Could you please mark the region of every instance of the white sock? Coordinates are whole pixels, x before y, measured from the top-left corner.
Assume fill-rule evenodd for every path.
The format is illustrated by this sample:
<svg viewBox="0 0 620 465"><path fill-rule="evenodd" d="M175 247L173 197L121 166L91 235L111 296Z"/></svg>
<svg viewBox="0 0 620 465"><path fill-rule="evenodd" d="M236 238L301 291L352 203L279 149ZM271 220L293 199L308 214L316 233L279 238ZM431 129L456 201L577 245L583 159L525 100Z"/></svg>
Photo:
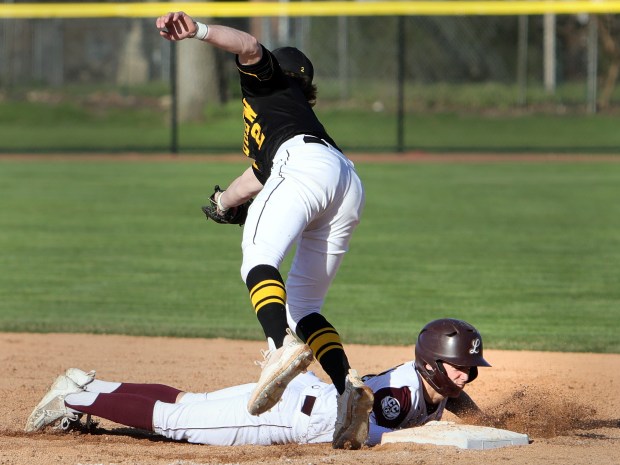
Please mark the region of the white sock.
<svg viewBox="0 0 620 465"><path fill-rule="evenodd" d="M98 393L90 392L81 392L79 393L68 394L65 398L65 402L74 405L89 406L93 404L96 400L98 396ZM71 411L75 413L74 409L70 409Z"/></svg>
<svg viewBox="0 0 620 465"><path fill-rule="evenodd" d="M104 381L95 379L91 383L87 384L84 388L87 392L100 393L109 393L113 392L121 386L121 383Z"/></svg>

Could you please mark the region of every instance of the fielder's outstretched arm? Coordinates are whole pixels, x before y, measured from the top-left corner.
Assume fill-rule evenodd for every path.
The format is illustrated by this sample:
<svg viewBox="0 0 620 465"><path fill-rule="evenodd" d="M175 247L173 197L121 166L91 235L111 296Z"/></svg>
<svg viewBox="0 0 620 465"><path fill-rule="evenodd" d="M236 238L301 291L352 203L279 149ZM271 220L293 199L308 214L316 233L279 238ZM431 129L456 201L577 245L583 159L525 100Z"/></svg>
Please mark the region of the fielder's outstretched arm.
<svg viewBox="0 0 620 465"><path fill-rule="evenodd" d="M226 51L238 55L240 65L249 65L257 63L262 56L262 47L255 37L243 31L220 25L207 25L197 22L191 17L183 12L172 12L157 18L156 25L162 37L171 41L179 41L188 38L196 38Z"/></svg>
<svg viewBox="0 0 620 465"><path fill-rule="evenodd" d="M240 205L244 203L258 194L262 190L263 186L256 177L251 166L230 184L223 193L217 194L215 200L219 200L219 202L225 209Z"/></svg>

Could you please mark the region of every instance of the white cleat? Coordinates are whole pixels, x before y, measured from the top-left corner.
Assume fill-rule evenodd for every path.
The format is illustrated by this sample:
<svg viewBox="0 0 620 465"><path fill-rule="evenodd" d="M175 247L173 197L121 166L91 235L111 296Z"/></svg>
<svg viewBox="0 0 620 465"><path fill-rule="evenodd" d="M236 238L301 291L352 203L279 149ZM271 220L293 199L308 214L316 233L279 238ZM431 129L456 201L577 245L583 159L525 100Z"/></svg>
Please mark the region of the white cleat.
<svg viewBox="0 0 620 465"><path fill-rule="evenodd" d="M56 379L46 394L32 412L26 423L25 432L31 432L38 431L51 424L65 417L73 418L77 419L77 415L69 412L64 403L65 397L70 394L82 392L82 389L72 380L64 375L60 375Z"/></svg>
<svg viewBox="0 0 620 465"><path fill-rule="evenodd" d="M83 389L95 379L96 371L92 370L88 372L84 372L83 370L76 368L70 368L66 371L65 375L69 378L79 387Z"/></svg>
<svg viewBox="0 0 620 465"><path fill-rule="evenodd" d="M372 390L362 382L355 369L350 369L345 382L345 391L337 399L337 417L335 425L335 430L332 442L332 447L336 449L360 449L367 439L369 428L369 415L373 407L374 397Z"/></svg>
<svg viewBox="0 0 620 465"><path fill-rule="evenodd" d="M291 331L287 329L287 334L284 339L283 346L275 350L263 351L264 361L258 364L263 368L259 380L250 397L248 404L248 412L253 415L258 415L271 409L280 399L288 383L299 374L305 371L313 360L313 353L309 346L303 343L293 335Z"/></svg>

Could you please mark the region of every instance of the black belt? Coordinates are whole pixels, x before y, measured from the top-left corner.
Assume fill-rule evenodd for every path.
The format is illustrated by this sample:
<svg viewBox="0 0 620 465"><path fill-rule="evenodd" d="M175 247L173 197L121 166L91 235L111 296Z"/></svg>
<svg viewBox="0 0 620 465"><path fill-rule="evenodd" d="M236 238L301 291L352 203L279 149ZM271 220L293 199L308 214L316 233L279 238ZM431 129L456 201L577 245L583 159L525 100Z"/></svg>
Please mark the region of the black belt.
<svg viewBox="0 0 620 465"><path fill-rule="evenodd" d="M310 416L316 400L316 396L309 396L309 395L305 397L305 398L301 408L301 412L308 416Z"/></svg>
<svg viewBox="0 0 620 465"><path fill-rule="evenodd" d="M303 137L303 141L306 143L313 143L320 144L328 148L328 144L324 141L316 136L307 135Z"/></svg>

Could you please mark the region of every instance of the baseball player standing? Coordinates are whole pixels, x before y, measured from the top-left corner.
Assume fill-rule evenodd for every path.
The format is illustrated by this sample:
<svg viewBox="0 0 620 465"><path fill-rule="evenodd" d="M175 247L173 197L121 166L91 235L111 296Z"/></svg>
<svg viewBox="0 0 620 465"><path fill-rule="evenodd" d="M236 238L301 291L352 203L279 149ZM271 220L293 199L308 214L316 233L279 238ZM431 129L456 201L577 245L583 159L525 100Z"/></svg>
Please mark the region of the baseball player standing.
<svg viewBox="0 0 620 465"><path fill-rule="evenodd" d="M255 415L266 412L278 402L287 384L316 358L331 379L338 394L337 418L333 444L335 448L359 448L367 434L369 413L373 402L372 394L349 364L338 332L320 312L328 290L338 270L354 230L359 223L364 203L363 187L351 161L344 156L313 112L317 89L313 82L313 66L310 60L297 48L287 47L269 51L248 33L220 25L207 25L197 22L183 12L173 12L160 17L155 21L162 37L172 41L194 38L234 54L241 83L244 127L243 152L253 163L222 192L217 186L212 198L213 208L205 207L205 213L217 222L245 223L242 242L243 260L240 272L250 294L250 299L268 342L260 378L248 402L248 411ZM297 249L285 284L279 270L284 258L295 244ZM254 199L245 218L245 212L250 199Z"/></svg>
<svg viewBox="0 0 620 465"><path fill-rule="evenodd" d="M322 443L333 441L337 399L336 386L323 382L312 373L300 374L289 383L280 400L271 410L256 416L250 414L245 407L256 384L247 384L207 393L190 393L160 384L135 384L96 380L93 372L87 373L72 367L57 379L30 416L25 427L27 432L37 431L60 420L65 427L75 426L83 414L95 415L124 425L151 431L171 439L211 445L264 445L294 443ZM376 375L368 375L363 378L374 393L374 404L370 418L369 434L361 440L368 445L380 444L382 433L421 425L433 420L440 420L445 409L459 415L480 413L479 408L462 389L477 377L479 366L490 366L483 357L481 336L473 326L461 320L441 319L428 323L419 334L415 348L415 359Z"/></svg>

